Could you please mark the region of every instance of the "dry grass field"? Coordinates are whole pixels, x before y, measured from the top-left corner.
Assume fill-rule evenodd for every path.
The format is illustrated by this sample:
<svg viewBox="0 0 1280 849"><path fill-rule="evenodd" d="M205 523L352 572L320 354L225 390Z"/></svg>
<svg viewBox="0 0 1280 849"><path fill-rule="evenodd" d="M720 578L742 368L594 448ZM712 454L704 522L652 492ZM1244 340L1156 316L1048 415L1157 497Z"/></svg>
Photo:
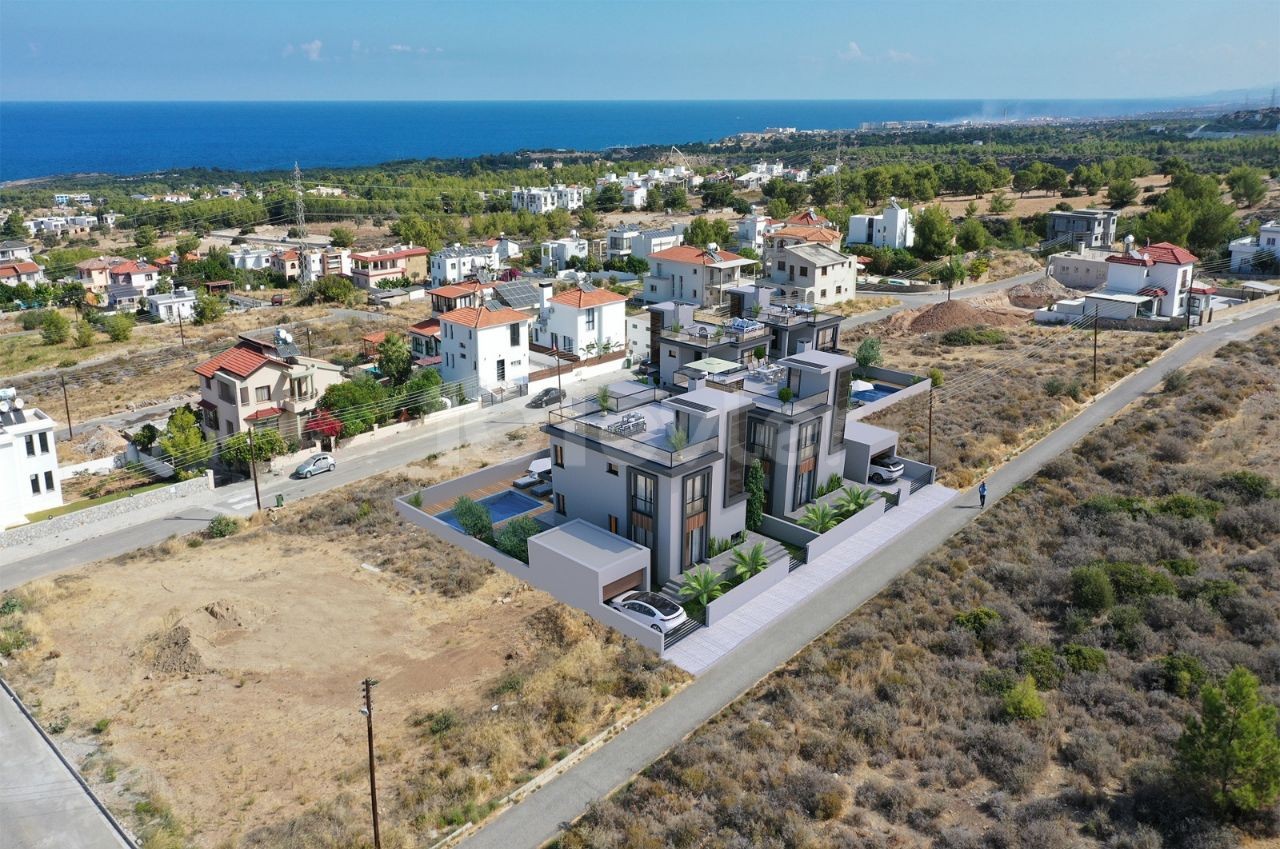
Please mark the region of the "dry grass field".
<svg viewBox="0 0 1280 849"><path fill-rule="evenodd" d="M1164 387L1060 457L907 574L663 757L613 797L596 804L559 842L560 849L855 847L859 849L1226 849L1277 845L1280 810L1273 808L1226 818L1209 807L1203 787L1186 781L1173 762L1175 743L1197 706L1200 688L1242 665L1260 679L1263 699L1280 699L1280 333L1273 329L1167 378ZM1082 596L1078 576L1103 574L1113 596ZM1030 675L1034 689L1014 690Z"/></svg>
<svg viewBox="0 0 1280 849"><path fill-rule="evenodd" d="M536 431L527 428L491 444L475 445L293 505L276 526L260 520L227 539L179 539L17 591L0 616L8 678L70 751L84 753L83 772L112 808L158 846L344 847L362 845L367 836L367 779L359 681L373 676L385 847L427 846L440 831L486 815L490 804L604 729L661 700L684 677L646 651L480 560L398 520L390 497L522 450Z"/></svg>

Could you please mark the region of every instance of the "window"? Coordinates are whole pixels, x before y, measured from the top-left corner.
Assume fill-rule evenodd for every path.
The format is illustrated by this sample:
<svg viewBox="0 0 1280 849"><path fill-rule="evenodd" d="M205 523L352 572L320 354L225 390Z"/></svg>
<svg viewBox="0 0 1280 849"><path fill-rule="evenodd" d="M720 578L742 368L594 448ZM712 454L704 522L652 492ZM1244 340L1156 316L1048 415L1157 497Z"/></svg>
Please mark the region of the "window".
<svg viewBox="0 0 1280 849"><path fill-rule="evenodd" d="M41 493L38 473L30 475L30 483L32 494L37 495Z"/></svg>
<svg viewBox="0 0 1280 849"><path fill-rule="evenodd" d="M574 341L572 337L568 336L564 336L561 341L563 346L561 350L569 352L575 352Z"/></svg>
<svg viewBox="0 0 1280 849"><path fill-rule="evenodd" d="M820 292L820 297L825 298L827 297L827 290L823 288Z"/></svg>
<svg viewBox="0 0 1280 849"><path fill-rule="evenodd" d="M838 285L835 288L835 294L838 295L842 293L842 286Z"/></svg>
<svg viewBox="0 0 1280 849"><path fill-rule="evenodd" d="M630 498L630 508L633 513L637 513L652 517L654 515L656 491L656 478L645 474L634 472L631 477Z"/></svg>
<svg viewBox="0 0 1280 849"><path fill-rule="evenodd" d="M610 514L608 517L608 528L611 533L616 534L618 533L619 525L618 517Z"/></svg>
<svg viewBox="0 0 1280 849"><path fill-rule="evenodd" d="M611 462L607 462L606 466L606 470L608 474L616 476L619 475L619 471L618 467L615 463Z"/></svg>
<svg viewBox="0 0 1280 849"><path fill-rule="evenodd" d="M785 272L786 270L786 265L784 261L780 260L776 262L776 269Z"/></svg>
<svg viewBox="0 0 1280 849"><path fill-rule="evenodd" d="M271 401L271 394L270 387L257 387L255 390L255 400L259 403Z"/></svg>
<svg viewBox="0 0 1280 849"><path fill-rule="evenodd" d="M240 399L240 404L244 406L248 405L249 400L248 387L240 387L239 393Z"/></svg>
<svg viewBox="0 0 1280 849"><path fill-rule="evenodd" d="M822 267L821 272L822 276L828 276L829 271L829 267Z"/></svg>
<svg viewBox="0 0 1280 849"><path fill-rule="evenodd" d="M52 471L44 471L45 488L46 492L53 491L54 489L54 479Z"/></svg>
<svg viewBox="0 0 1280 849"><path fill-rule="evenodd" d="M225 425L225 430L228 435L235 433L235 426L233 420L228 420L224 423Z"/></svg>
<svg viewBox="0 0 1280 849"><path fill-rule="evenodd" d="M558 514L562 515L566 515L566 500L563 493L555 493L555 509Z"/></svg>
<svg viewBox="0 0 1280 849"><path fill-rule="evenodd" d="M520 323L512 323L510 326L510 345L518 347L521 344Z"/></svg>
<svg viewBox="0 0 1280 849"><path fill-rule="evenodd" d="M821 424L821 419L815 419L800 426L798 442L798 460L792 509L796 509L812 500L816 476L816 456Z"/></svg>
<svg viewBox="0 0 1280 849"><path fill-rule="evenodd" d="M506 378L506 365L505 360L499 359L496 363L496 380L500 382L505 382Z"/></svg>
<svg viewBox="0 0 1280 849"><path fill-rule="evenodd" d="M710 472L702 472L684 478L684 534L682 550L683 564L686 568L705 558L707 541L707 497L710 481Z"/></svg>
<svg viewBox="0 0 1280 849"><path fill-rule="evenodd" d="M35 448L34 435L28 434L25 439L27 456L35 456L36 452Z"/></svg>
<svg viewBox="0 0 1280 849"><path fill-rule="evenodd" d="M808 271L809 271L808 267L800 266L799 270L800 274L800 277L808 277Z"/></svg>
<svg viewBox="0 0 1280 849"><path fill-rule="evenodd" d="M560 468L564 468L563 446L558 444L553 446L553 464Z"/></svg>
<svg viewBox="0 0 1280 849"><path fill-rule="evenodd" d="M212 387L212 380L207 377L203 378L204 384L205 389Z"/></svg>
<svg viewBox="0 0 1280 849"><path fill-rule="evenodd" d="M587 310L586 317L586 326L587 330L596 330L596 308L591 308Z"/></svg>
<svg viewBox="0 0 1280 849"><path fill-rule="evenodd" d="M745 483L747 460L747 426L748 420L745 410L739 409L730 412L727 424L726 468L724 486L724 502L726 506L737 502L745 498Z"/></svg>
<svg viewBox="0 0 1280 849"><path fill-rule="evenodd" d="M704 472L686 478L684 482L685 508L686 517L695 515L699 513L704 513L707 509L707 489L709 481L709 474Z"/></svg>

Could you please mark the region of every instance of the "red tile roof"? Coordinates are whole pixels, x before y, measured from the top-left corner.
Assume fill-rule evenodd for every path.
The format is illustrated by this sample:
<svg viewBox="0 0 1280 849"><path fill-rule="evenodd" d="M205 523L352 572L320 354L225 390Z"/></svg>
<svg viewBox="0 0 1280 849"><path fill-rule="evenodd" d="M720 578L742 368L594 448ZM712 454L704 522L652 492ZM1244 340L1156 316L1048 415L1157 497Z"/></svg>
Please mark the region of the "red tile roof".
<svg viewBox="0 0 1280 849"><path fill-rule="evenodd" d="M827 228L814 226L804 226L788 225L766 236L773 238L793 238L815 243L824 242L838 242L841 237L839 231Z"/></svg>
<svg viewBox="0 0 1280 849"><path fill-rule="evenodd" d="M278 256L281 261L295 261L299 259L298 251L292 249L281 252Z"/></svg>
<svg viewBox="0 0 1280 849"><path fill-rule="evenodd" d="M433 355L420 358L414 361L416 365L425 367L442 364L444 358L440 355Z"/></svg>
<svg viewBox="0 0 1280 849"><path fill-rule="evenodd" d="M427 336L438 336L440 332L440 323L438 318L430 318L410 326L409 332Z"/></svg>
<svg viewBox="0 0 1280 849"><path fill-rule="evenodd" d="M1161 242L1141 248L1134 248L1131 253L1106 257L1106 261L1130 265L1141 265L1149 267L1157 263L1176 265L1180 266L1194 264L1199 258L1186 249L1167 242Z"/></svg>
<svg viewBox="0 0 1280 849"><path fill-rule="evenodd" d="M22 274L31 274L39 271L41 267L36 263L28 261L13 262L0 264L0 277L16 277Z"/></svg>
<svg viewBox="0 0 1280 849"><path fill-rule="evenodd" d="M246 378L268 362L268 358L249 348L236 346L228 349L216 355L203 363L195 367L195 372L206 378L211 378L220 370L224 370L233 375L240 378Z"/></svg>
<svg viewBox="0 0 1280 849"><path fill-rule="evenodd" d="M484 287L480 284L476 282L465 282L457 284L447 285L430 290L430 294L452 299L474 294L481 291Z"/></svg>
<svg viewBox="0 0 1280 849"><path fill-rule="evenodd" d="M734 261L744 259L743 257L725 250L715 251L719 259L715 259L703 248L687 245L679 245L653 253L649 257L663 260L704 265L714 265L720 262Z"/></svg>
<svg viewBox="0 0 1280 849"><path fill-rule="evenodd" d="M1136 256L1126 254L1109 256L1104 260L1109 263L1144 266L1149 267L1154 265L1155 261L1149 257L1140 255Z"/></svg>
<svg viewBox="0 0 1280 849"><path fill-rule="evenodd" d="M361 337L362 341L370 343L375 345L380 344L386 339L387 331L377 331L366 334Z"/></svg>
<svg viewBox="0 0 1280 849"><path fill-rule="evenodd" d="M587 308L626 301L627 297L605 289L595 289L589 292L576 287L554 296L550 300L555 303L570 306L577 309Z"/></svg>
<svg viewBox="0 0 1280 849"><path fill-rule="evenodd" d="M791 216L786 219L787 224L811 225L815 226L831 224L830 220L817 213L812 209L808 209L804 211Z"/></svg>
<svg viewBox="0 0 1280 849"><path fill-rule="evenodd" d="M275 406L256 411L245 417L245 421L256 421L264 419L278 417L283 411L279 408Z"/></svg>
<svg viewBox="0 0 1280 849"><path fill-rule="evenodd" d="M109 270L110 274L115 275L125 274L148 273L157 272L159 269L145 262L140 262L132 260L126 260L126 261L112 265Z"/></svg>
<svg viewBox="0 0 1280 849"><path fill-rule="evenodd" d="M440 316L439 321L458 324L474 328L495 327L529 320L529 316L505 307L495 310L473 307L463 307L451 311Z"/></svg>

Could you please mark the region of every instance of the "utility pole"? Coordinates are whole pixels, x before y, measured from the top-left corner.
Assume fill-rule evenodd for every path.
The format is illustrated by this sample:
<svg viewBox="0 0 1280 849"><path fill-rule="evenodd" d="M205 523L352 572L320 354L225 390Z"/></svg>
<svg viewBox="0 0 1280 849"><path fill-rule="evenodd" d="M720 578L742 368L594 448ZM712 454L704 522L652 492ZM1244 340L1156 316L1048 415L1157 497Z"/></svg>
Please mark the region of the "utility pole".
<svg viewBox="0 0 1280 849"><path fill-rule="evenodd" d="M249 460L252 474L257 510L261 512L262 508L256 464L256 457L254 447L253 437L254 429L252 425L248 429Z"/></svg>
<svg viewBox="0 0 1280 849"><path fill-rule="evenodd" d="M181 344L185 351L187 347L185 339L183 316L182 308L179 305L177 312L180 334Z"/></svg>
<svg viewBox="0 0 1280 849"><path fill-rule="evenodd" d="M62 392L64 399L64 407L67 419L68 431L68 439L73 438L74 434L73 431L67 391L66 386L65 374L59 374Z"/></svg>
<svg viewBox="0 0 1280 849"><path fill-rule="evenodd" d="M309 326L306 327L307 343L307 354L309 358L312 357L312 344L311 331Z"/></svg>
<svg viewBox="0 0 1280 849"><path fill-rule="evenodd" d="M376 786L373 729L373 714L371 698L371 688L378 682L373 679L367 678L362 681L364 694L365 706L361 712L365 714L367 722L368 755L370 788L370 796L374 841L374 849L381 849Z"/></svg>
<svg viewBox="0 0 1280 849"><path fill-rule="evenodd" d="M927 459L927 464L932 466L933 417L933 406L934 398L933 387L931 384L928 395L928 436Z"/></svg>
<svg viewBox="0 0 1280 849"><path fill-rule="evenodd" d="M1093 327L1093 366L1092 370L1093 374L1093 393L1096 397L1098 390L1098 320L1099 316L1098 309L1098 305L1095 304Z"/></svg>

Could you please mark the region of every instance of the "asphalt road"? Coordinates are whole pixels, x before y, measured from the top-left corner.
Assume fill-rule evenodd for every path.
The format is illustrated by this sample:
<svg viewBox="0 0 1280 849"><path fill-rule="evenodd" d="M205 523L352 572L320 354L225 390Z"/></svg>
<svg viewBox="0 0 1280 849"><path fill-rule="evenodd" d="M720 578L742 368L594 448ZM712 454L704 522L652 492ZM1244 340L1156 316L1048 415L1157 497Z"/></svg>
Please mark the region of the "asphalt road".
<svg viewBox="0 0 1280 849"><path fill-rule="evenodd" d="M935 520L866 560L860 567L751 638L683 690L632 725L587 758L458 844L465 849L507 849L536 847L557 836L564 824L577 819L591 802L609 795L753 686L876 594L975 518L979 512L976 492L970 489L937 515ZM1128 405L1158 386L1167 372L1232 340L1243 338L1280 319L1276 306L1234 320L1211 324L1174 347L1151 366L1128 376L1095 402L987 478L989 505L994 503Z"/></svg>
<svg viewBox="0 0 1280 849"><path fill-rule="evenodd" d="M4 690L0 688L0 750L3 754L3 768L0 772L0 845L7 849L120 849L129 845L113 828L73 775Z"/></svg>

